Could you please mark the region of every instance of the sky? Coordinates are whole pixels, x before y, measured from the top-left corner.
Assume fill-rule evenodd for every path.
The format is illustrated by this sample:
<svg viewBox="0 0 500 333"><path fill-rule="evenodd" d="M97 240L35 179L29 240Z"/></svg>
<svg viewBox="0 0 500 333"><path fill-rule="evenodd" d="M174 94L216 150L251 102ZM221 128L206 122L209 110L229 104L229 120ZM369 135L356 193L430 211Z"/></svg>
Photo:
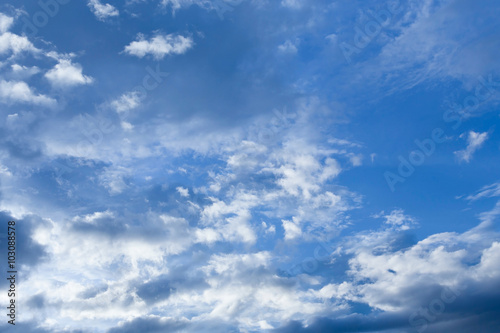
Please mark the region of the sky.
<svg viewBox="0 0 500 333"><path fill-rule="evenodd" d="M0 301L2 309L1 333L254 332L282 333L343 332L403 333L472 332L496 333L500 331L500 139L499 135L500 69L500 4L493 0L350 0L54 0L24 1L4 0L0 5L0 258ZM16 325L8 324L7 221L16 220Z"/></svg>

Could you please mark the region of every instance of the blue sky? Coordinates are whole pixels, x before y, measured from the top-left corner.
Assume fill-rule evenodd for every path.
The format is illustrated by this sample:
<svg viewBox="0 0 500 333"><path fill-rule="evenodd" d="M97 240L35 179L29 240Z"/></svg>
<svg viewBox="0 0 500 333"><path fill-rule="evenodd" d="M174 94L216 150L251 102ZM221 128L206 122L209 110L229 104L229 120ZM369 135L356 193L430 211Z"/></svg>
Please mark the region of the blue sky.
<svg viewBox="0 0 500 333"><path fill-rule="evenodd" d="M500 77L499 5L496 1L436 0L412 1L233 0L3 1L0 8L0 221L17 220L19 279L17 327L1 322L1 332L388 332L499 332L500 234L499 125ZM8 290L7 279L1 279L0 289ZM2 305L8 302L7 292L1 292ZM0 267L6 275L6 261Z"/></svg>

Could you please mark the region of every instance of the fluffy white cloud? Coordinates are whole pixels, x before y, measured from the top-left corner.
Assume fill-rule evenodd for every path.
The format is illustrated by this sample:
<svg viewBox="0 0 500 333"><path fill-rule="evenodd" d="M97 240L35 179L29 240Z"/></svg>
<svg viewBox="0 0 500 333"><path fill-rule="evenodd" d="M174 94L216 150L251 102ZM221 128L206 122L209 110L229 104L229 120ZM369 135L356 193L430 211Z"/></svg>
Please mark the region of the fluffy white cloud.
<svg viewBox="0 0 500 333"><path fill-rule="evenodd" d="M172 34L164 35L158 34L149 40L145 40L142 36L138 40L131 43L125 47L124 52L141 58L147 55L151 55L156 59L161 59L170 54L182 54L193 47L194 43L191 37L185 37L181 35Z"/></svg>
<svg viewBox="0 0 500 333"><path fill-rule="evenodd" d="M184 197L189 197L189 190L186 188L181 187L177 187L176 189L179 194Z"/></svg>
<svg viewBox="0 0 500 333"><path fill-rule="evenodd" d="M56 100L42 94L38 94L34 93L32 89L25 82L21 81L10 81L0 80L0 100L4 103L10 104L13 103L26 103L46 106L48 107L52 107L56 105Z"/></svg>
<svg viewBox="0 0 500 333"><path fill-rule="evenodd" d="M94 14L98 19L102 21L109 17L117 16L119 15L119 11L113 6L109 4L103 4L98 0L89 0L88 5L91 9Z"/></svg>
<svg viewBox="0 0 500 333"><path fill-rule="evenodd" d="M14 64L11 66L12 70L12 76L18 78L27 78L32 76L40 72L40 69L36 66L29 67L20 65L18 64Z"/></svg>
<svg viewBox="0 0 500 333"><path fill-rule="evenodd" d="M2 34L8 31L12 25L14 21L14 19L13 18L2 13L0 13L0 33Z"/></svg>
<svg viewBox="0 0 500 333"><path fill-rule="evenodd" d="M282 223L285 233L285 240L292 240L297 238L301 236L302 235L302 231L300 227L298 221L299 223L298 219L294 219L293 221L283 220L282 219Z"/></svg>
<svg viewBox="0 0 500 333"><path fill-rule="evenodd" d="M28 39L28 38L24 36L20 36L9 32L6 32L0 35L0 55L7 54L5 53L11 52L16 55L22 52L36 52L38 51Z"/></svg>
<svg viewBox="0 0 500 333"><path fill-rule="evenodd" d="M83 69L81 65L77 63L73 64L71 60L67 59L60 59L58 64L57 64L50 70L44 75L50 82L53 86L61 88L67 88L79 85L84 85L93 83L93 78L82 74Z"/></svg>
<svg viewBox="0 0 500 333"><path fill-rule="evenodd" d="M455 152L456 156L458 157L460 161L470 162L472 156L484 143L488 138L488 132L478 133L480 132L469 131L467 138L467 146L464 150L460 150Z"/></svg>

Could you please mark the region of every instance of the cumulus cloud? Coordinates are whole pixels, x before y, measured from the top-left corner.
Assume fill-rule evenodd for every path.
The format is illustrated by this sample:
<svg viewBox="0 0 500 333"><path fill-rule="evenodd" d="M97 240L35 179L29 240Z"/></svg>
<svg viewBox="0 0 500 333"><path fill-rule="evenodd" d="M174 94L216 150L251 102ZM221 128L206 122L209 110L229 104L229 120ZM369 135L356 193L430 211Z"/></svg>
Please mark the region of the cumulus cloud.
<svg viewBox="0 0 500 333"><path fill-rule="evenodd" d="M480 132L469 131L467 138L467 147L463 150L461 150L454 152L460 161L470 162L474 153L481 147L488 138L489 134L488 132L478 133Z"/></svg>
<svg viewBox="0 0 500 333"><path fill-rule="evenodd" d="M75 65L70 59L60 59L58 64L57 64L50 70L44 75L54 87L63 88L68 88L73 87L79 85L85 85L93 83L93 78L85 75L82 72L83 70L81 65L77 63Z"/></svg>
<svg viewBox="0 0 500 333"><path fill-rule="evenodd" d="M57 104L55 99L54 99L42 94L36 94L28 84L22 81L10 81L0 80L0 100L4 103L10 104L15 103L25 103L45 106L49 107L53 107Z"/></svg>
<svg viewBox="0 0 500 333"><path fill-rule="evenodd" d="M12 73L11 75L16 78L25 79L23 78L28 78L40 72L40 70L37 66L33 66L29 67L17 64L13 64L11 67L12 69Z"/></svg>
<svg viewBox="0 0 500 333"><path fill-rule="evenodd" d="M274 331L277 332L316 332L322 330L333 330L337 332L351 332L354 326L360 331L386 332L409 332L415 330L434 332L448 331L467 332L478 325L477 308L495 310L494 301L500 299L498 291L491 294L492 286L500 281L500 270L490 265L500 256L500 245L497 233L490 224L487 228L477 227L460 234L452 232L435 234L415 243L405 241L404 232L390 228L371 232L362 232L336 246L342 251L331 255L341 263L343 254L348 256L348 278L343 281L324 285L319 289L309 289L311 295L326 300L332 299L353 304L365 304L371 308L371 312L354 313L348 316L322 317L309 321L307 328L301 322L292 322ZM483 316L480 322L485 332L493 332L498 322L495 316ZM402 220L409 219L402 216L402 211L396 210L385 216L387 224L400 225Z"/></svg>
<svg viewBox="0 0 500 333"><path fill-rule="evenodd" d="M283 220L282 223L285 233L285 240L292 240L301 236L302 232L297 220L293 221Z"/></svg>
<svg viewBox="0 0 500 333"><path fill-rule="evenodd" d="M99 20L103 21L107 18L109 17L118 16L119 15L119 11L113 6L107 3L106 4L102 4L99 0L89 0L88 5L91 9L94 14Z"/></svg>
<svg viewBox="0 0 500 333"><path fill-rule="evenodd" d="M13 18L2 13L0 13L0 33L2 34L8 31L12 25L14 21L14 19Z"/></svg>
<svg viewBox="0 0 500 333"><path fill-rule="evenodd" d="M38 51L28 39L28 38L24 36L20 36L9 32L5 32L0 35L0 56L11 52L14 56L23 52L36 52Z"/></svg>
<svg viewBox="0 0 500 333"><path fill-rule="evenodd" d="M186 188L181 187L177 187L176 189L179 194L184 197L189 197L189 190Z"/></svg>
<svg viewBox="0 0 500 333"><path fill-rule="evenodd" d="M124 52L142 58L147 55L151 55L156 59L161 59L170 54L183 54L193 47L194 43L191 37L185 37L181 35L173 34L164 35L159 34L148 40L144 39L144 37L140 36L139 40L133 42L125 47Z"/></svg>

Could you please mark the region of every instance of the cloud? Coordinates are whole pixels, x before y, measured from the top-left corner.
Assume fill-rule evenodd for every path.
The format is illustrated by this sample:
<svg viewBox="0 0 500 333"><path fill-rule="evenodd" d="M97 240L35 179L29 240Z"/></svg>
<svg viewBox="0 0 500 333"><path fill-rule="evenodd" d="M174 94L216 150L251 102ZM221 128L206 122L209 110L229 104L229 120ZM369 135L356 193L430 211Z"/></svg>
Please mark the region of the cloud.
<svg viewBox="0 0 500 333"><path fill-rule="evenodd" d="M14 19L13 18L2 13L0 13L0 33L2 34L8 31L12 25L14 21Z"/></svg>
<svg viewBox="0 0 500 333"><path fill-rule="evenodd" d="M496 197L500 196L500 183L493 183L482 188L473 195L470 195L466 197L467 200L474 201L484 198L492 197Z"/></svg>
<svg viewBox="0 0 500 333"><path fill-rule="evenodd" d="M373 217L378 218L382 217L385 218L385 223L395 228L402 230L407 230L414 226L418 222L412 217L404 214L404 211L401 209L395 209L388 214L384 215L386 213L382 212Z"/></svg>
<svg viewBox="0 0 500 333"><path fill-rule="evenodd" d="M161 59L170 54L182 54L193 47L194 43L191 37L185 37L181 35L171 34L166 35L158 34L149 40L145 40L142 36L138 40L131 43L125 47L124 52L142 58L147 55L151 55L156 59Z"/></svg>
<svg viewBox="0 0 500 333"><path fill-rule="evenodd" d="M11 64L12 71L11 76L18 79L23 79L28 78L40 72L40 69L36 66L29 67L17 64L13 64L12 66Z"/></svg>
<svg viewBox="0 0 500 333"><path fill-rule="evenodd" d="M82 66L79 64L73 64L71 60L67 59L60 59L58 64L57 64L50 70L44 75L54 87L63 88L68 88L73 87L79 85L85 85L90 84L94 81L92 77L87 76L82 74Z"/></svg>
<svg viewBox="0 0 500 333"><path fill-rule="evenodd" d="M292 240L301 236L302 232L296 221L292 221L284 220L282 222L285 233L285 240Z"/></svg>
<svg viewBox="0 0 500 333"><path fill-rule="evenodd" d="M498 318L500 293L492 289L500 280L500 269L492 263L497 262L500 255L499 235L492 224L486 226L482 224L461 234L453 232L434 234L414 244L395 242L404 231L388 228L380 231L364 232L345 239L337 246L343 254L332 254L336 262L343 262L342 256L347 255L348 260L347 277L335 283L328 283L319 289L313 288L309 289L310 295L327 300L336 300L341 303L346 302L351 305L351 311L346 315L323 317L309 320L307 326L296 320L274 331L278 333L331 331L340 332L411 332L418 330L429 332L441 332L445 331L468 332L478 325L483 328L484 332L493 333L499 322ZM388 224L400 225L403 214L397 210L386 216ZM357 312L356 307L359 303L369 307Z"/></svg>
<svg viewBox="0 0 500 333"><path fill-rule="evenodd" d="M130 174L130 170L124 167L110 167L106 168L99 178L101 184L108 190L110 194L114 195L122 193L128 186L126 180L126 179Z"/></svg>
<svg viewBox="0 0 500 333"><path fill-rule="evenodd" d="M278 49L281 53L296 54L298 50L297 49L296 45L289 40L286 41L286 42L278 46Z"/></svg>
<svg viewBox="0 0 500 333"><path fill-rule="evenodd" d="M460 161L470 162L472 156L484 143L488 138L489 132L478 133L480 132L469 131L467 139L467 147L463 150L461 150L454 152Z"/></svg>
<svg viewBox="0 0 500 333"><path fill-rule="evenodd" d="M114 109L117 113L125 113L136 108L140 105L141 101L141 97L137 91L132 91L124 94L117 99L111 102L110 104Z"/></svg>
<svg viewBox="0 0 500 333"><path fill-rule="evenodd" d="M21 81L10 81L0 80L0 101L7 104L18 103L25 103L45 106L48 107L53 107L57 104L56 100L42 94L38 94L34 93L30 87L25 82Z"/></svg>
<svg viewBox="0 0 500 333"><path fill-rule="evenodd" d="M119 11L113 6L109 4L103 4L98 0L89 0L88 5L91 9L94 14L99 20L103 21L107 18L109 17L118 16L119 15Z"/></svg>
<svg viewBox="0 0 500 333"><path fill-rule="evenodd" d="M186 188L181 187L177 187L176 189L179 194L184 197L189 197L189 190Z"/></svg>
<svg viewBox="0 0 500 333"><path fill-rule="evenodd" d="M20 36L9 32L5 32L0 35L0 55L7 54L5 53L11 52L15 55L24 52L36 52L38 51L28 39L28 38L24 36Z"/></svg>
<svg viewBox="0 0 500 333"><path fill-rule="evenodd" d="M390 94L403 89L409 89L430 80L463 81L466 85L476 80L478 76L496 73L500 70L493 51L498 48L498 42L492 35L482 33L482 31L491 29L486 22L493 19L499 12L494 0L487 0L491 10L478 3L454 0L446 1L412 1L403 2L387 2L374 12L389 13L387 20L380 16L376 19L366 13L359 16L356 29L349 29L352 33L348 36L339 35L339 39L348 43L355 51L347 55L358 63L354 71L364 73L356 84L367 84L373 86L373 82L377 82L377 93ZM470 15L485 18L466 28ZM373 33L364 30L371 25L375 28ZM354 72L347 71L351 78ZM386 79L389 74L391 80Z"/></svg>

